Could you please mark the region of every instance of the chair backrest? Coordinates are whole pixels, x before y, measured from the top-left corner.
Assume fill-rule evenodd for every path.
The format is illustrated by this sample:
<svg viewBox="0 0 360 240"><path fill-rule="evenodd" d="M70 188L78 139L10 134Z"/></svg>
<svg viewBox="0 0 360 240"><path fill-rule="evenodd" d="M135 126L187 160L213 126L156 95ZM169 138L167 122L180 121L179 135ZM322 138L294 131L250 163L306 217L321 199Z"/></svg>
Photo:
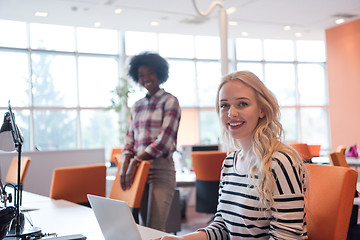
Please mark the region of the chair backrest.
<svg viewBox="0 0 360 240"><path fill-rule="evenodd" d="M309 175L309 183L305 197L306 217L309 240L345 240L347 236L354 198L354 194L356 190L357 179L358 173L354 169L341 167L311 164L305 164Z"/></svg>
<svg viewBox="0 0 360 240"><path fill-rule="evenodd" d="M339 145L336 150L336 152L339 152L345 155L346 151L346 146L342 145Z"/></svg>
<svg viewBox="0 0 360 240"><path fill-rule="evenodd" d="M14 157L11 163L7 173L6 182L14 184L17 184L18 170L18 157ZM21 157L20 176L20 184L23 184L31 159L32 158L28 157L24 156L25 157Z"/></svg>
<svg viewBox="0 0 360 240"><path fill-rule="evenodd" d="M227 153L219 151L196 151L192 153L192 163L196 178L195 184L196 192L196 211L203 213L215 213L217 208L219 183L221 174L221 170L223 162L226 157Z"/></svg>
<svg viewBox="0 0 360 240"><path fill-rule="evenodd" d="M122 158L122 154L120 153L116 153L118 154L114 154L113 157L113 158L115 162L116 166L121 167Z"/></svg>
<svg viewBox="0 0 360 240"><path fill-rule="evenodd" d="M314 157L318 157L320 155L321 145L313 144L308 144L308 148L311 156Z"/></svg>
<svg viewBox="0 0 360 240"><path fill-rule="evenodd" d="M110 162L115 163L116 166L118 163L116 156L118 155L122 156L121 155L122 148L112 148L110 160Z"/></svg>
<svg viewBox="0 0 360 240"><path fill-rule="evenodd" d="M50 198L55 199L62 199L70 201L76 203L88 203L87 194L91 194L105 197L106 193L106 168L105 164L97 164L95 165L89 165L70 167L65 167L54 169L50 191Z"/></svg>
<svg viewBox="0 0 360 240"><path fill-rule="evenodd" d="M196 151L192 152L192 164L196 177L197 180L208 181L219 181L220 179L221 170L222 164L227 155L227 153L226 152L218 151Z"/></svg>
<svg viewBox="0 0 360 240"><path fill-rule="evenodd" d="M312 156L310 152L307 144L303 143L288 143L288 145L289 145L295 149L303 160L306 161L310 161L312 158Z"/></svg>
<svg viewBox="0 0 360 240"><path fill-rule="evenodd" d="M150 166L150 161L142 161L139 166L136 172L133 183L130 189L126 190L127 191L122 190L120 183L120 178L121 160L118 163L118 168L115 179L113 183L110 191L109 198L125 201L131 208L140 208L141 202L142 197L149 170Z"/></svg>
<svg viewBox="0 0 360 240"><path fill-rule="evenodd" d="M329 154L329 156L330 164L333 166L350 167L349 166L346 160L345 154L344 154L340 152L333 152Z"/></svg>

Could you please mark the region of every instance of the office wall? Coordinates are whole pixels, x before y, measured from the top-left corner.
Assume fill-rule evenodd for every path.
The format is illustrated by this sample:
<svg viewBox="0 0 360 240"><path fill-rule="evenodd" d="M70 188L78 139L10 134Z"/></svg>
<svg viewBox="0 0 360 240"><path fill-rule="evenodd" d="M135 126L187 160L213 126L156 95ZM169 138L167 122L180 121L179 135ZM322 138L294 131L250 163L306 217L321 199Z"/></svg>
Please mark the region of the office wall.
<svg viewBox="0 0 360 240"><path fill-rule="evenodd" d="M197 110L193 109L182 109L181 114L181 118L178 132L178 136L177 141L178 145L193 145L198 143L199 141L198 135L199 128L198 124L199 120L198 119Z"/></svg>
<svg viewBox="0 0 360 240"><path fill-rule="evenodd" d="M53 170L60 167L65 167L86 165L99 164L105 164L105 158L104 149L86 149L82 150L68 150L50 151L28 152L23 152L21 156L29 156L31 159L24 181L24 190L46 196L49 196ZM9 167L13 157L17 157L17 152L11 153L0 153L0 164L1 178L4 182Z"/></svg>
<svg viewBox="0 0 360 240"><path fill-rule="evenodd" d="M360 145L360 18L351 22L332 28L326 30L327 60L328 87L329 91L329 103L330 125L331 142L332 150L335 150L338 145L350 145L355 144Z"/></svg>

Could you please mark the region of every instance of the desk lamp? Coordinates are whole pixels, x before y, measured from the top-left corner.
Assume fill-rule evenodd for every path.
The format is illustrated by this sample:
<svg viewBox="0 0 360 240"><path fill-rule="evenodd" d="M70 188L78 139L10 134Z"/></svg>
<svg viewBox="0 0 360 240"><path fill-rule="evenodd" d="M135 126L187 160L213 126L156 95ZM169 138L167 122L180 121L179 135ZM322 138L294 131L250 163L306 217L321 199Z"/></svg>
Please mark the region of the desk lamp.
<svg viewBox="0 0 360 240"><path fill-rule="evenodd" d="M12 111L10 101L8 103L8 112L6 112L4 118L4 122L0 130L0 150L7 151L12 151L16 150L18 153L17 183L15 187L16 196L14 201L15 205L16 215L14 220L15 222L15 228L7 233L7 237L19 237L22 239L26 239L26 236L37 233L42 231L38 228L27 229L21 226L20 217L20 187L21 156L22 146L24 139L20 130L15 122L15 116Z"/></svg>

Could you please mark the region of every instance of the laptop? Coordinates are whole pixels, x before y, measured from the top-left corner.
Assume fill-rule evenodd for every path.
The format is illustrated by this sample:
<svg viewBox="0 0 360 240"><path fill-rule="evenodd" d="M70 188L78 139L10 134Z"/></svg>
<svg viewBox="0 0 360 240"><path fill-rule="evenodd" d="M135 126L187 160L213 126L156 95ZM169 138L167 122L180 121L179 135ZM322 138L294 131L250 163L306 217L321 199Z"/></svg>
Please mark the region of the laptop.
<svg viewBox="0 0 360 240"><path fill-rule="evenodd" d="M87 196L93 211L95 215L102 232L105 240L141 240L141 236L132 214L129 207L126 202L98 196L88 194Z"/></svg>

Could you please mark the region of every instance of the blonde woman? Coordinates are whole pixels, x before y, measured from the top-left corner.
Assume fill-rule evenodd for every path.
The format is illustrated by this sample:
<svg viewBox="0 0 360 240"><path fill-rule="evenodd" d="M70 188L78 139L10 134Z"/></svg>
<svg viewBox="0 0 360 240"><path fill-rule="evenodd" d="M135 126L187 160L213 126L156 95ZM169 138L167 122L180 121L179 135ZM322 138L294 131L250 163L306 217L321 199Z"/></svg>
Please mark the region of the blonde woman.
<svg viewBox="0 0 360 240"><path fill-rule="evenodd" d="M223 164L219 192L219 200L215 219L210 225L193 233L182 236L165 236L160 239L278 239L307 239L304 197L307 179L307 173L302 161L297 153L289 146L281 142L283 130L279 120L279 106L276 99L256 75L246 71L241 71L224 76L217 91L216 110L219 116L224 140L228 147L236 150L227 156Z"/></svg>

